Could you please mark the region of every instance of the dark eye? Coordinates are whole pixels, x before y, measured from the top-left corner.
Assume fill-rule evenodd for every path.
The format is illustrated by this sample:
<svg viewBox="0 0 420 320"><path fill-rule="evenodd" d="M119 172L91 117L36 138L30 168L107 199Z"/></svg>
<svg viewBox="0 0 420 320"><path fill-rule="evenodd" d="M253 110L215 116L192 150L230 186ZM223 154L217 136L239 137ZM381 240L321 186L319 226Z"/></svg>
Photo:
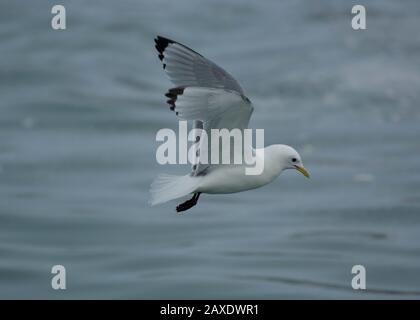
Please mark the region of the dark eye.
<svg viewBox="0 0 420 320"><path fill-rule="evenodd" d="M292 162L296 162L298 160L296 158L292 158Z"/></svg>

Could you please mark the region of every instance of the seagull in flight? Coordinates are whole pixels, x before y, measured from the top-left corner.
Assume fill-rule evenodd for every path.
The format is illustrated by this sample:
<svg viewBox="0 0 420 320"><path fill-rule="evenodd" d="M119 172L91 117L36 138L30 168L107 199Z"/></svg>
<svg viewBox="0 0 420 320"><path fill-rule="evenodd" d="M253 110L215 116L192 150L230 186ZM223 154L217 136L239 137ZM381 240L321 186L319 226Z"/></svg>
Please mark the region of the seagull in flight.
<svg viewBox="0 0 420 320"><path fill-rule="evenodd" d="M226 71L194 50L180 43L158 35L155 39L155 47L164 69L175 87L168 90L165 95L170 108L180 120L186 120L193 121L193 127L208 132L212 129L238 129L243 130L247 128L254 108L250 100L245 95L243 90L237 81ZM150 189L150 204L155 205L192 194L190 199L176 206L176 212L186 211L196 205L201 193L214 194L229 194L259 188L271 182L287 169L293 169L298 171L309 178L309 173L303 165L301 157L295 149L283 144L276 144L261 148L252 149L255 156L261 158L265 166L260 175L245 175L245 164L207 164L199 162L193 165L190 173L182 176L168 175L159 175L153 182ZM196 140L198 155L201 148L206 147L211 144L202 145L199 135Z"/></svg>

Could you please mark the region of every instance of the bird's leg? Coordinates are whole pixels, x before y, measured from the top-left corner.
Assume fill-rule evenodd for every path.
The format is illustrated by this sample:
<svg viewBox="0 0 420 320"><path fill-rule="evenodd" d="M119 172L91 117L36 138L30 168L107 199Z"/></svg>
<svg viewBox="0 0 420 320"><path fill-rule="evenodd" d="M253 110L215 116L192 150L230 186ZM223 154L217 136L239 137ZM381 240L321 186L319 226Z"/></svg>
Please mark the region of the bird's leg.
<svg viewBox="0 0 420 320"><path fill-rule="evenodd" d="M194 193L193 197L190 199L182 203L176 207L176 211L179 212L185 211L191 208L196 205L198 200L201 193L202 192L197 192L199 193Z"/></svg>

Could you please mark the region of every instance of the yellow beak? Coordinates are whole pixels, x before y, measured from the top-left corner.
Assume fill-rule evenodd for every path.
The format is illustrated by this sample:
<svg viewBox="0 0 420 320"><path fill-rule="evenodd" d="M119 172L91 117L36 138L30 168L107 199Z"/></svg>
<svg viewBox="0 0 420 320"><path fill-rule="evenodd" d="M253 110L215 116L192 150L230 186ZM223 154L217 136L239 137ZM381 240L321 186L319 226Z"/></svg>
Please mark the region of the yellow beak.
<svg viewBox="0 0 420 320"><path fill-rule="evenodd" d="M296 170L302 173L305 177L309 178L310 176L309 172L302 166L295 166Z"/></svg>

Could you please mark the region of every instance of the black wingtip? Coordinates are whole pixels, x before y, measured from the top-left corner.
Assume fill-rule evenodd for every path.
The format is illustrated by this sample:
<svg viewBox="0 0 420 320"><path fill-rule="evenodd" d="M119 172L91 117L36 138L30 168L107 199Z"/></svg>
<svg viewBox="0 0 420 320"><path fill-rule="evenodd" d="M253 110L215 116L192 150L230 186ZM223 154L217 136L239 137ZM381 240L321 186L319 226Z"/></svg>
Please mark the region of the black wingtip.
<svg viewBox="0 0 420 320"><path fill-rule="evenodd" d="M169 39L161 36L158 36L154 39L155 43L155 47L156 49L159 53L159 59L162 61L164 57L164 52L168 45L172 43L175 43L175 41Z"/></svg>
<svg viewBox="0 0 420 320"><path fill-rule="evenodd" d="M175 104L178 97L178 96L183 94L185 88L183 87L175 87L175 88L168 89L170 90L164 95L168 98L167 102L170 106L170 110L174 111L175 109Z"/></svg>

